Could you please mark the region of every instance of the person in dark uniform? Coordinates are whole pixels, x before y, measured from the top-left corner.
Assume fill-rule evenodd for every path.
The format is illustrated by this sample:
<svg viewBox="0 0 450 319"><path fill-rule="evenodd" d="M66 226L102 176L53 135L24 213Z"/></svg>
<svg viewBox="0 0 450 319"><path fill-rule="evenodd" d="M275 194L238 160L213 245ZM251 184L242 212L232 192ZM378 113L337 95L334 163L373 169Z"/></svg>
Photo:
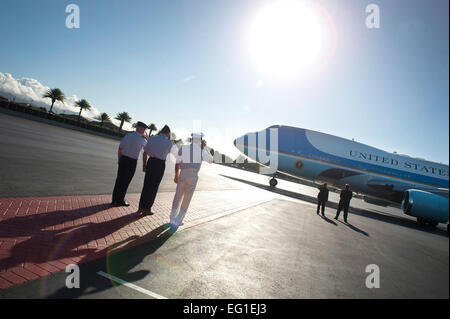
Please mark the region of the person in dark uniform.
<svg viewBox="0 0 450 319"><path fill-rule="evenodd" d="M317 213L319 216L320 207L322 216L326 216L324 214L325 210L325 206L328 200L329 192L329 191L327 188L327 183L325 183L320 187L319 188L319 193L317 197L318 199Z"/></svg>
<svg viewBox="0 0 450 319"><path fill-rule="evenodd" d="M151 209L155 200L157 192L165 170L165 163L167 156L174 145L170 139L171 130L166 124L161 131L157 135L150 137L144 149L143 162L143 171L146 173L145 176L143 188L141 194L139 205L139 212L150 215L152 215ZM147 160L147 156L149 156L148 162Z"/></svg>
<svg viewBox="0 0 450 319"><path fill-rule="evenodd" d="M125 196L129 185L135 173L139 154L148 141L143 137L147 128L147 125L141 122L137 122L135 132L128 134L121 140L118 152L118 169L117 176L112 197L112 206L130 206L125 200Z"/></svg>
<svg viewBox="0 0 450 319"><path fill-rule="evenodd" d="M344 219L345 223L347 223L347 219L350 202L351 198L352 198L353 194L350 188L349 184L345 184L345 189L341 191L340 195L340 199L337 212L335 219L338 220L341 211L344 210Z"/></svg>

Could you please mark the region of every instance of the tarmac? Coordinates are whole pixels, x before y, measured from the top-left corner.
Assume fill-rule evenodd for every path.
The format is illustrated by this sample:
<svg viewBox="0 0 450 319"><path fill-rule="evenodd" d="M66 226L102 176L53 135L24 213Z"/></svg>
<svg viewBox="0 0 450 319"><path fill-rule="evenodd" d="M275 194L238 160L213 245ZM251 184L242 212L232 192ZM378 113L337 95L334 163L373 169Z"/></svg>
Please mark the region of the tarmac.
<svg viewBox="0 0 450 319"><path fill-rule="evenodd" d="M127 198L132 206L116 208L109 205L117 167L116 161L117 141L0 114L0 133L7 138L2 139L0 201L0 298L148 298L152 299L229 298L287 299L310 298L449 298L449 239L443 226L435 230L419 226L397 208L373 206L357 198L352 199L348 224L333 219L338 195L331 192L325 218L316 214L315 198L317 190L308 186L280 180L277 189L268 187L268 177L216 164L203 164L199 185L183 225L176 232L168 229L167 222L175 187L173 180L173 163L169 160L163 182L154 207L155 216L141 216L136 211L144 175L138 170ZM80 288L66 288L66 267L73 264L80 266ZM380 288L366 287L368 265L375 265L379 268Z"/></svg>

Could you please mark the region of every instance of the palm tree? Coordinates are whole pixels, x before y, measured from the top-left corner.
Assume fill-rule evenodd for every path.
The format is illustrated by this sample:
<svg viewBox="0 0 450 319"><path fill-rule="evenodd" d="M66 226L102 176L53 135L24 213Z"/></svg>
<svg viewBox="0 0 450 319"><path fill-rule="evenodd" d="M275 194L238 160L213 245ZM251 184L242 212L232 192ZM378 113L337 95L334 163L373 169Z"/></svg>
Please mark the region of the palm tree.
<svg viewBox="0 0 450 319"><path fill-rule="evenodd" d="M171 132L171 136L170 138L173 142L174 144L178 144L183 140L181 139L177 139L177 137L175 133L173 132Z"/></svg>
<svg viewBox="0 0 450 319"><path fill-rule="evenodd" d="M149 135L150 137L152 133L152 132L157 130L157 128L155 124L151 123L148 128L150 130Z"/></svg>
<svg viewBox="0 0 450 319"><path fill-rule="evenodd" d="M111 120L108 114L106 113L101 113L97 118L96 116L96 120L102 121L101 122L100 126L102 127L104 123L104 122L108 122L108 124Z"/></svg>
<svg viewBox="0 0 450 319"><path fill-rule="evenodd" d="M121 123L119 128L119 132L121 132L124 122L125 122L129 123L131 120L132 119L127 112L121 112L116 115L115 119L120 121Z"/></svg>
<svg viewBox="0 0 450 319"><path fill-rule="evenodd" d="M52 102L51 105L51 109L50 107L49 113L52 113L52 109L56 101L61 101L63 104L65 98L64 94L59 88L55 88L53 89L48 89L47 92L42 96L45 98L50 98Z"/></svg>
<svg viewBox="0 0 450 319"><path fill-rule="evenodd" d="M80 111L78 117L78 122L80 121L81 113L83 109L88 110L92 109L91 108L91 105L84 99L81 100L76 102L76 104L80 109Z"/></svg>

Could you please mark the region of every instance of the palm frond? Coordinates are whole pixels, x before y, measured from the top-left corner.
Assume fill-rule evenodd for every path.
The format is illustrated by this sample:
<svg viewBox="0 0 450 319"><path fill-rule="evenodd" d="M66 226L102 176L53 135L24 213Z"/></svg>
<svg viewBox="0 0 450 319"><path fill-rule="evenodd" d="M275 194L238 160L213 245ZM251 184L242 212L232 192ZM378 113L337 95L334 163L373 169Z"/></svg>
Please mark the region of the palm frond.
<svg viewBox="0 0 450 319"><path fill-rule="evenodd" d="M64 94L59 88L55 88L53 89L48 89L46 93L42 96L45 98L49 98L53 100L51 101L59 101L64 102L65 98Z"/></svg>
<svg viewBox="0 0 450 319"><path fill-rule="evenodd" d="M77 100L76 105L81 108L79 109L89 110L91 109L91 105L89 104L87 100L83 99L78 101Z"/></svg>
<svg viewBox="0 0 450 319"><path fill-rule="evenodd" d="M131 122L131 118L132 119L127 112L120 112L122 113L118 113L115 118L117 120L125 122Z"/></svg>
<svg viewBox="0 0 450 319"><path fill-rule="evenodd" d="M100 115L95 118L95 119L100 121L103 122L109 122L111 121L110 116L106 113L101 113Z"/></svg>

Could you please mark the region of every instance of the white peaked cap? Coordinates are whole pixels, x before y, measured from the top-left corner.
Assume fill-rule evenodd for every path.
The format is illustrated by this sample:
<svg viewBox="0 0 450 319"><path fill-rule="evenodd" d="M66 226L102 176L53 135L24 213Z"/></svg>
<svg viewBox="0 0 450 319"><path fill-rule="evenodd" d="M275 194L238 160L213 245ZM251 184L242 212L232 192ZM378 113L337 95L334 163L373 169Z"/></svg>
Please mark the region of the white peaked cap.
<svg viewBox="0 0 450 319"><path fill-rule="evenodd" d="M202 133L193 133L192 132L191 137L195 139L199 139L203 138L204 134Z"/></svg>

